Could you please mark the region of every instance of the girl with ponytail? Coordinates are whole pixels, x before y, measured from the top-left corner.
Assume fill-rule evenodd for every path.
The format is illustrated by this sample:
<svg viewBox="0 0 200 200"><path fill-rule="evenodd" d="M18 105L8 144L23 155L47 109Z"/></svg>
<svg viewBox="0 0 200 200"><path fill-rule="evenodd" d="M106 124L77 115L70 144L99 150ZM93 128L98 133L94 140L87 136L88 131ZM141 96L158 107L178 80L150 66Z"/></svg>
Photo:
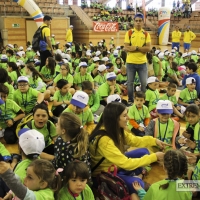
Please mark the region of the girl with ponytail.
<svg viewBox="0 0 200 200"><path fill-rule="evenodd" d="M65 112L60 115L56 128L56 133L57 131L58 137L54 145L54 151L55 159L54 157L53 163L56 169L61 168L63 168L63 175L65 175L66 171L67 164L72 162L76 160L86 163L89 171L90 176L89 177L89 182L91 179L90 158L90 155L88 149L88 134L83 127L80 120L74 113Z"/></svg>

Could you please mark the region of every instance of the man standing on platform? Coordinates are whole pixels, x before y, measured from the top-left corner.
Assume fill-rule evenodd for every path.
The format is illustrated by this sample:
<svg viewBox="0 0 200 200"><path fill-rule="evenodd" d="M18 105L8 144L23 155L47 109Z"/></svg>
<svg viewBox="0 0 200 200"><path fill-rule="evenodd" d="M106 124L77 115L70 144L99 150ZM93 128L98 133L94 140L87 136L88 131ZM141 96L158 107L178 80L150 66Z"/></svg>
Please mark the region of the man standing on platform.
<svg viewBox="0 0 200 200"><path fill-rule="evenodd" d="M174 31L172 33L172 49L175 47L177 47L177 51L179 52L180 44L180 39L182 34L179 30L179 28L180 27L176 26Z"/></svg>
<svg viewBox="0 0 200 200"><path fill-rule="evenodd" d="M46 60L48 57L52 57L54 53L53 52L53 48L51 42L50 34L50 30L49 26L50 28L52 18L50 16L46 15L45 15L43 19L43 23L40 28L42 29L42 33L42 35L47 44L46 50L42 51L40 51L41 64L40 65L40 72L42 68L45 65L46 61ZM45 26L45 28L41 28Z"/></svg>
<svg viewBox="0 0 200 200"><path fill-rule="evenodd" d="M150 34L142 29L144 22L144 18L143 14L139 13L137 13L134 18L134 29L131 29L125 33L125 46L124 50L127 51L126 68L127 66L127 75L128 97L129 105L131 105L133 101L133 96L134 88L133 86L136 73L137 72L138 73L141 84L141 89L144 93L146 89L147 79L147 72L148 72L146 63L147 63L146 53L150 51L151 49L151 41Z"/></svg>
<svg viewBox="0 0 200 200"><path fill-rule="evenodd" d="M184 52L190 51L188 50L190 49L192 40L193 40L197 37L196 36L191 30L190 32L190 27L188 26L186 31L184 33Z"/></svg>
<svg viewBox="0 0 200 200"><path fill-rule="evenodd" d="M72 44L73 40L73 36L72 32L73 28L73 25L70 25L68 31L67 29L66 38L66 42Z"/></svg>

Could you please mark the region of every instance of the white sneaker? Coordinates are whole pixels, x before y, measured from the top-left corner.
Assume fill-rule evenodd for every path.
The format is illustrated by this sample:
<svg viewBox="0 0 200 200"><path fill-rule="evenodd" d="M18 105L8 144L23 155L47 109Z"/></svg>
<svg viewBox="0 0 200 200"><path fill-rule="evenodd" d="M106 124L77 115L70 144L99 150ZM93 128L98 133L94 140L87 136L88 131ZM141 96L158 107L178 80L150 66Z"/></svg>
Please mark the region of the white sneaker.
<svg viewBox="0 0 200 200"><path fill-rule="evenodd" d="M3 130L0 130L0 138L4 137L4 133L5 129L1 129Z"/></svg>

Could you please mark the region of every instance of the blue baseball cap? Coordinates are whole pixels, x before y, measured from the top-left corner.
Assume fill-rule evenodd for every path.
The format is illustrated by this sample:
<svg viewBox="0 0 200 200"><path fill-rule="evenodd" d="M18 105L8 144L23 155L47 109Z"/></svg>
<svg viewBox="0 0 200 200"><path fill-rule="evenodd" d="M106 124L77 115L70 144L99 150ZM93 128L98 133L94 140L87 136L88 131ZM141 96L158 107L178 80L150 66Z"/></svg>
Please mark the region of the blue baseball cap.
<svg viewBox="0 0 200 200"><path fill-rule="evenodd" d="M134 19L138 17L139 18L145 19L144 18L144 17L142 13L137 13L136 15L135 13Z"/></svg>

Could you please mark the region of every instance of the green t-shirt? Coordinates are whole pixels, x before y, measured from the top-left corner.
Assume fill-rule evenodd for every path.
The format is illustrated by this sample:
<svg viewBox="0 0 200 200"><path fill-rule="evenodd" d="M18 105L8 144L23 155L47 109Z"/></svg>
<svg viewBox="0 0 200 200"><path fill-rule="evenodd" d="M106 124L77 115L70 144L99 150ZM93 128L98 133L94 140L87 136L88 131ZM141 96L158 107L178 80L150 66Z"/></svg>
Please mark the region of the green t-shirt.
<svg viewBox="0 0 200 200"><path fill-rule="evenodd" d="M93 200L95 199L92 191L88 185L86 183L86 186L84 190L83 189L81 197L81 194L78 196L76 196L76 198L72 196L69 192L68 188L66 186L62 187L58 194L58 199L61 200L75 200L73 199L80 200ZM82 196L83 196L83 199L82 197Z"/></svg>
<svg viewBox="0 0 200 200"><path fill-rule="evenodd" d="M53 98L55 100L58 102L69 101L72 99L72 96L70 92L66 92L68 93L64 95L65 96L61 95L61 94L59 90L55 92ZM52 106L52 110L53 110L57 107L54 106Z"/></svg>
<svg viewBox="0 0 200 200"><path fill-rule="evenodd" d="M16 84L17 82L18 77L16 71L13 71L9 73L8 74L13 82Z"/></svg>
<svg viewBox="0 0 200 200"><path fill-rule="evenodd" d="M191 55L191 60L192 58L195 62L196 64L198 61L199 57L196 55Z"/></svg>
<svg viewBox="0 0 200 200"><path fill-rule="evenodd" d="M178 71L173 70L172 68L168 67L167 73L170 75L175 76L175 75L178 76L180 75L180 72Z"/></svg>
<svg viewBox="0 0 200 200"><path fill-rule="evenodd" d="M149 102L148 108L149 110L149 112L156 108L157 102L158 102L160 98L158 90L154 90L156 91L149 89L146 91L146 98L145 100Z"/></svg>
<svg viewBox="0 0 200 200"><path fill-rule="evenodd" d="M82 113L78 115L79 114L76 114L79 118L81 121L83 126L87 125L87 123L90 123L94 121L94 119L91 109L88 107L84 108L84 109ZM70 105L62 112L67 112L74 113L72 109L71 110L71 105Z"/></svg>
<svg viewBox="0 0 200 200"><path fill-rule="evenodd" d="M181 200L191 200L192 198L192 192L186 191L176 191L176 181L162 180L151 185L149 189L143 199L144 200L167 200L171 199L176 200L174 199ZM165 183L169 183L169 185L167 189L162 189L161 190L160 185L167 184Z"/></svg>
<svg viewBox="0 0 200 200"><path fill-rule="evenodd" d="M177 103L177 99L175 95L172 96L168 96L167 93L165 94L159 99L164 100L169 100L174 103L175 106Z"/></svg>
<svg viewBox="0 0 200 200"><path fill-rule="evenodd" d="M73 85L73 76L72 75L68 73L67 76L62 76L62 74L58 74L54 80L54 83L56 83L61 79L67 80L68 82L69 83Z"/></svg>
<svg viewBox="0 0 200 200"><path fill-rule="evenodd" d="M153 56L153 67L155 75L156 76L158 76L159 75L159 71L160 67L159 62L160 61L158 57L157 56Z"/></svg>
<svg viewBox="0 0 200 200"><path fill-rule="evenodd" d="M26 51L26 56L28 59L36 57L34 56L37 54L33 51Z"/></svg>
<svg viewBox="0 0 200 200"><path fill-rule="evenodd" d="M17 60L16 59L14 55L9 57L8 58L8 62L15 62L15 64Z"/></svg>
<svg viewBox="0 0 200 200"><path fill-rule="evenodd" d="M9 93L7 99L9 99L13 100L14 90L13 86L10 84L7 83L9 82L5 82L4 85L8 87L9 91Z"/></svg>
<svg viewBox="0 0 200 200"><path fill-rule="evenodd" d="M25 93L21 93L21 91L19 89L15 90L13 100L21 107L23 111L25 111L26 114L30 113L31 111L34 107L37 101L38 95L39 93L40 92L32 88L29 88L27 92Z"/></svg>
<svg viewBox="0 0 200 200"><path fill-rule="evenodd" d="M194 102L197 98L197 91L195 90L192 91L194 92L191 92L187 89L189 88L187 88L183 89L180 93L180 94L179 98L185 103L191 104L194 103Z"/></svg>
<svg viewBox="0 0 200 200"><path fill-rule="evenodd" d="M0 141L0 151L2 156L8 158L8 157L11 158L11 156L9 152L4 145L4 143L3 145Z"/></svg>
<svg viewBox="0 0 200 200"><path fill-rule="evenodd" d="M77 73L74 75L74 84L78 85L78 87L82 87L81 84L82 86L82 82L88 80L86 81L94 82L94 80L91 75L87 73L83 76L79 73L81 72Z"/></svg>
<svg viewBox="0 0 200 200"><path fill-rule="evenodd" d="M39 77L35 80L34 81L32 77L30 77L28 78L30 87L37 90L37 91L44 92L46 89L46 85L40 77Z"/></svg>
<svg viewBox="0 0 200 200"><path fill-rule="evenodd" d="M195 167L194 172L192 176L192 180L200 180L200 172L199 174L200 170L200 160L199 160Z"/></svg>
<svg viewBox="0 0 200 200"><path fill-rule="evenodd" d="M138 126L140 123L144 124L144 120L147 118L150 118L150 115L147 107L144 104L143 107L140 109L138 109L134 103L129 109L128 111L128 115L129 119L133 119L137 122ZM133 127L128 121L128 127L130 131Z"/></svg>
<svg viewBox="0 0 200 200"><path fill-rule="evenodd" d="M100 102L98 93L96 91L92 91L94 92L90 95L89 94L89 98L88 105L89 105L92 112L92 113L96 112L99 108L100 106Z"/></svg>
<svg viewBox="0 0 200 200"><path fill-rule="evenodd" d="M103 76L99 74L94 78L95 86L99 86L106 82L106 74L103 75Z"/></svg>
<svg viewBox="0 0 200 200"><path fill-rule="evenodd" d="M174 60L178 65L179 66L183 65L185 62L183 58L181 57L176 57Z"/></svg>
<svg viewBox="0 0 200 200"><path fill-rule="evenodd" d="M100 100L102 100L110 95L111 89L110 91L110 87L106 81L105 83L104 83L99 87L97 91L100 97ZM117 94L115 93L121 94L121 91L118 84L116 84L116 88L114 93Z"/></svg>
<svg viewBox="0 0 200 200"><path fill-rule="evenodd" d="M7 72L7 63L0 63L0 68L2 68L6 70Z"/></svg>
<svg viewBox="0 0 200 200"><path fill-rule="evenodd" d="M52 36L51 40L51 44L54 45L55 45L55 40Z"/></svg>
<svg viewBox="0 0 200 200"><path fill-rule="evenodd" d="M17 103L12 100L8 99L7 99L5 103L1 105L0 106L1 113L0 116L0 127L2 128L6 128L7 126L5 122L10 119L14 119L12 118L16 117L17 114L15 113L18 113L20 110L21 109L19 105L17 105Z"/></svg>
<svg viewBox="0 0 200 200"><path fill-rule="evenodd" d="M126 75L118 74L116 80L119 84L123 84L127 82L127 73Z"/></svg>
<svg viewBox="0 0 200 200"><path fill-rule="evenodd" d="M45 142L45 147L49 146L52 142L52 139L50 138L53 138L57 136L56 129L55 125L50 121L48 119L48 123L50 123L50 133L47 127L47 123L45 124L43 128L40 129L36 128L35 123L34 125L34 120L31 121L32 129L34 129L43 134ZM26 124L24 127L25 128L29 128Z"/></svg>
<svg viewBox="0 0 200 200"><path fill-rule="evenodd" d="M45 66L43 66L41 70L41 74L43 75L45 79L54 79L56 76L56 69L53 75L51 75L51 73L50 69Z"/></svg>

